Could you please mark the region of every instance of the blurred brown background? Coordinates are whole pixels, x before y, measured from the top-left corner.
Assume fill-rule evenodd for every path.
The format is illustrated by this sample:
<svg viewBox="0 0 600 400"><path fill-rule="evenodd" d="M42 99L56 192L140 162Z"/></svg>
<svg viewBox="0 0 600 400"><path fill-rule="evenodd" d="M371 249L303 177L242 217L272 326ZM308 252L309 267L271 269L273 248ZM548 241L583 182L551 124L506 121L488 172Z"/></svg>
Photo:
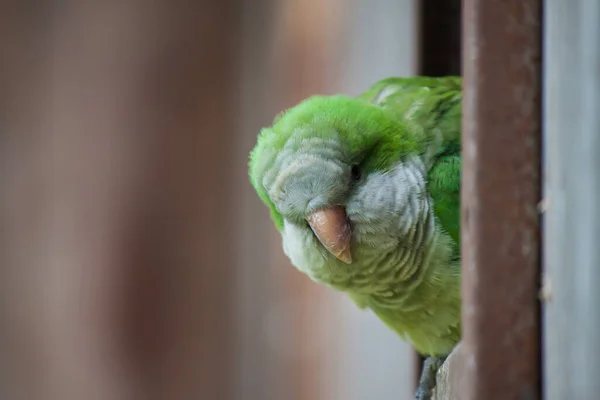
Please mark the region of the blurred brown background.
<svg viewBox="0 0 600 400"><path fill-rule="evenodd" d="M1 399L246 399L251 400L410 399L414 388L413 352L371 314L360 311L342 295L316 285L290 266L281 249L279 236L247 180L247 157L260 127L269 125L276 113L311 94L336 92L357 94L382 77L415 74L417 65L417 1L302 0L205 2L116 0L101 2L3 2L0 20L3 56L0 66L1 227L2 316Z"/></svg>

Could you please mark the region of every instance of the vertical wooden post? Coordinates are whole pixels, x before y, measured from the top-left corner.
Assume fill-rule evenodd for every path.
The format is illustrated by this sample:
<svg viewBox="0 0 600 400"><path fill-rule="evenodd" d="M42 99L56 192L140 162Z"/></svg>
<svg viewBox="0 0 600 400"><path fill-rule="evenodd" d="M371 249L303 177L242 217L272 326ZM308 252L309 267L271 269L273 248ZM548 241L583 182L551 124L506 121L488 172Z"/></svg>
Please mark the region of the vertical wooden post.
<svg viewBox="0 0 600 400"><path fill-rule="evenodd" d="M464 0L463 64L464 84L463 137L462 227L463 261L463 338L461 360L462 381L454 386L460 389L460 399L540 399L540 345L538 291L540 259L538 203L540 199L540 125L541 79L540 75L541 41L541 0L508 1Z"/></svg>

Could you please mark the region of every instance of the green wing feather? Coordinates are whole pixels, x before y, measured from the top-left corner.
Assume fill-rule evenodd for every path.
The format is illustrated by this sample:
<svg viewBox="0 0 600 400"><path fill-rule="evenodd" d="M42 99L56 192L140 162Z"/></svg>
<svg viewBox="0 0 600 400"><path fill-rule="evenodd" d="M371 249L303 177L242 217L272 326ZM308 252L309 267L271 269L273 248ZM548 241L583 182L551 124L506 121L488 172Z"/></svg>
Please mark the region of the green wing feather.
<svg viewBox="0 0 600 400"><path fill-rule="evenodd" d="M433 137L441 135L442 140L431 144L433 155L428 177L428 190L434 202L435 213L441 225L455 242L457 259L460 245L460 203L461 151L462 89L461 77L422 77L390 78L380 81L358 97L398 113L399 117L412 121L420 126L426 131L435 133Z"/></svg>
<svg viewBox="0 0 600 400"><path fill-rule="evenodd" d="M454 242L451 265L444 271L437 271L433 284L438 288L425 290L433 290L445 298L443 307L445 311L437 314L436 324L424 324L419 320L423 315L404 312L402 317L398 318L395 310L373 304L368 297L353 294L349 295L360 308L369 308L387 325L403 338L409 337L417 349L425 354L441 354L449 351L460 338L460 205L461 151L462 88L460 77L411 77L409 78L388 78L375 84L358 98L396 112L398 117L418 125L428 139L427 153L428 167L427 187L434 204L434 212L441 226Z"/></svg>

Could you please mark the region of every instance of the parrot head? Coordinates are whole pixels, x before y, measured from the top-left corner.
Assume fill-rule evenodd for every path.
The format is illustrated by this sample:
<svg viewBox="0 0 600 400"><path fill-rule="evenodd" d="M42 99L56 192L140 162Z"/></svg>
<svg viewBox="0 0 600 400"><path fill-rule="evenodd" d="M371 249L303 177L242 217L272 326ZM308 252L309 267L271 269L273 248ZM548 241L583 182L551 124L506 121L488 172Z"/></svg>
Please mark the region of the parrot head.
<svg viewBox="0 0 600 400"><path fill-rule="evenodd" d="M324 258L339 265L356 263L362 256L360 249L397 245L403 226L395 216L408 197L410 179L398 179L396 169L406 158L420 150L414 134L408 135L406 122L399 120L391 112L358 99L341 96L313 96L279 115L272 126L261 130L257 143L250 156L250 180L260 197L269 207L276 226L284 234L295 235L297 246L314 249ZM396 185L404 180L407 185Z"/></svg>

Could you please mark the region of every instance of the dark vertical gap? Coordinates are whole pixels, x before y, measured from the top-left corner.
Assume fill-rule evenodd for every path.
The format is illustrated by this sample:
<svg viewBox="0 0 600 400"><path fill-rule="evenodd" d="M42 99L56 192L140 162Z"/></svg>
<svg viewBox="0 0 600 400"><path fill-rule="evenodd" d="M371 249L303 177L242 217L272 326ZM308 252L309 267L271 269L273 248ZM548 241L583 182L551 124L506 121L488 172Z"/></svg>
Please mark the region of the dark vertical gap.
<svg viewBox="0 0 600 400"><path fill-rule="evenodd" d="M418 5L418 23L419 29L417 37L419 42L417 68L417 75L438 76L461 75L461 31L462 13L461 0L421 0ZM418 382L424 358L415 351L414 355L415 387Z"/></svg>
<svg viewBox="0 0 600 400"><path fill-rule="evenodd" d="M419 39L420 43L418 55L418 74L423 75L435 76L456 75L461 75L461 0L421 0L419 6Z"/></svg>

